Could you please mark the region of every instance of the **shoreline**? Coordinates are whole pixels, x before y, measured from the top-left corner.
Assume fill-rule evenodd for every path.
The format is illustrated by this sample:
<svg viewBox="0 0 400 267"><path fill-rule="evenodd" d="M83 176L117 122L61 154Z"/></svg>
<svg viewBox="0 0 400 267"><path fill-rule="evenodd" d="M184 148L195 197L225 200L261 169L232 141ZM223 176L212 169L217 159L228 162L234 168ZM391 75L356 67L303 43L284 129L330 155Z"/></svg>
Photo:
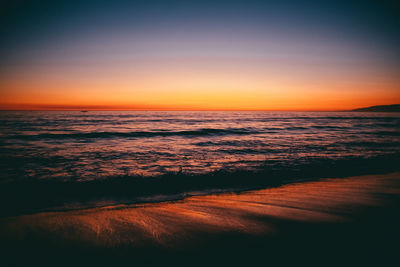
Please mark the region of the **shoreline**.
<svg viewBox="0 0 400 267"><path fill-rule="evenodd" d="M210 248L223 246L221 254L239 247L243 254L248 254L260 247L266 246L278 254L283 252L274 245L290 242L300 242L296 235L302 235L305 231L307 238L319 239L319 234L329 235L329 229L358 228L371 220L377 220L375 214L388 209L379 225L390 230L397 217L388 220L385 216L395 216L398 210L394 210L400 202L400 172L381 175L368 175L344 178L335 178L289 184L278 187L237 193L224 193L216 195L192 196L182 200L156 203L120 205L89 209L58 212L48 212L4 218L0 218L0 232L1 248L10 255L36 252L50 249L54 255L64 255L64 253L81 253L93 260L93 254L97 257L124 261L131 256L146 261L150 259L148 255L174 255L179 258L178 254L196 255L206 252L211 253ZM249 242L258 246L248 251L245 244ZM374 235L383 229L370 229L368 235ZM358 246L362 246L356 238L353 242ZM353 230L346 234L352 236ZM175 256L169 256L171 261ZM306 239L305 244L309 245Z"/></svg>
<svg viewBox="0 0 400 267"><path fill-rule="evenodd" d="M344 177L386 173L399 171L398 165L400 154L396 153L368 158L362 158L335 160L328 160L318 159L304 164L298 163L294 168L285 168L284 164L277 165L276 169L270 166L254 171L245 170L227 171L218 171L209 173L192 175L181 173L171 173L150 178L144 178L140 176L111 176L104 179L97 179L85 181L66 181L54 179L16 179L10 182L0 184L0 218L55 211L69 211L121 204L133 204L165 202L179 200L195 195L207 195L228 192L238 193L253 190L261 190L267 188L274 188L299 182L316 181L323 179L336 178L340 179Z"/></svg>

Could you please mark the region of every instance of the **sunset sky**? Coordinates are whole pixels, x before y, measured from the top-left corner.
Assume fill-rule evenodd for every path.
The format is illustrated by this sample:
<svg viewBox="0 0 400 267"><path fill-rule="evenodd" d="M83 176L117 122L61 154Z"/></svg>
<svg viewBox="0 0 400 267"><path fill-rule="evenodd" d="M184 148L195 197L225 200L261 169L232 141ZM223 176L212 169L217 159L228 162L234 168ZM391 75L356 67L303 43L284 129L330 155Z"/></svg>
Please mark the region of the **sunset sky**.
<svg viewBox="0 0 400 267"><path fill-rule="evenodd" d="M321 4L315 1L54 1L12 1L2 6L0 57L0 109L105 109L162 110L341 110L373 105L400 103L399 7L393 4L363 1L333 1L329 4Z"/></svg>

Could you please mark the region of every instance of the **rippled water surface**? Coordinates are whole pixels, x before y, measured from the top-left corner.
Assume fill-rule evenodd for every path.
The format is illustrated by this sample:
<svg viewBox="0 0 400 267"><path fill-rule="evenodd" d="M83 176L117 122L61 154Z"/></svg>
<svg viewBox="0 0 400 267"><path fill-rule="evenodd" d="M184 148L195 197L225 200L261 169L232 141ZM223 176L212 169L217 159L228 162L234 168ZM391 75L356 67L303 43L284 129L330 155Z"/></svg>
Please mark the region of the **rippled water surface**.
<svg viewBox="0 0 400 267"><path fill-rule="evenodd" d="M266 166L291 166L314 159L325 159L367 158L373 156L400 152L400 114L396 113L314 112L150 112L120 111L58 112L53 111L17 112L4 112L0 113L0 176L3 181L29 177L36 179L89 180L113 176L127 175L154 176L169 173L204 174L220 170L257 170Z"/></svg>

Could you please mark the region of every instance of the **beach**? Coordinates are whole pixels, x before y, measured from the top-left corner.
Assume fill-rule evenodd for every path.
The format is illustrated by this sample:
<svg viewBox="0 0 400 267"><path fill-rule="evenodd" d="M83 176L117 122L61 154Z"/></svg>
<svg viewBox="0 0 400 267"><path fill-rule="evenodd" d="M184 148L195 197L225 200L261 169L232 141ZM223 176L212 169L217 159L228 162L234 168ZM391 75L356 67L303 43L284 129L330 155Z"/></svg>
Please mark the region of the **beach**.
<svg viewBox="0 0 400 267"><path fill-rule="evenodd" d="M59 212L47 212L3 218L0 221L1 246L4 253L3 261L9 261L16 265L39 265L70 264L75 261L79 264L89 263L117 265L127 263L141 263L153 264L169 262L184 263L187 259L195 260L192 264L210 261L225 263L236 263L247 260L256 261L263 259L272 263L285 263L292 262L317 263L323 258L327 263L323 265L352 263L356 265L367 262L388 263L394 259L398 248L399 231L396 225L399 221L398 210L400 197L400 172L381 175L368 175L289 184L278 187L237 193L227 193L203 196L192 196L179 201L111 206L97 208Z"/></svg>

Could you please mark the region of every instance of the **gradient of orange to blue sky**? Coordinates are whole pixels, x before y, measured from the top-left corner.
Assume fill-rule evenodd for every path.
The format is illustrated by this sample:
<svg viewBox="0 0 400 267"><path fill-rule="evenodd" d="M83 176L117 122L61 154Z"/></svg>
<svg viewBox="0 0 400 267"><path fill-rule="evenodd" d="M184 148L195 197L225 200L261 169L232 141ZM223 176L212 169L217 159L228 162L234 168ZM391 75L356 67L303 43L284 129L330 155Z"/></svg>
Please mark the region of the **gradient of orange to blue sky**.
<svg viewBox="0 0 400 267"><path fill-rule="evenodd" d="M400 102L398 7L380 3L338 1L328 4L310 1L93 1L26 1L11 3L4 6L1 34L5 40L1 46L0 81L0 109L95 109L184 110L343 110L372 105L391 104Z"/></svg>

